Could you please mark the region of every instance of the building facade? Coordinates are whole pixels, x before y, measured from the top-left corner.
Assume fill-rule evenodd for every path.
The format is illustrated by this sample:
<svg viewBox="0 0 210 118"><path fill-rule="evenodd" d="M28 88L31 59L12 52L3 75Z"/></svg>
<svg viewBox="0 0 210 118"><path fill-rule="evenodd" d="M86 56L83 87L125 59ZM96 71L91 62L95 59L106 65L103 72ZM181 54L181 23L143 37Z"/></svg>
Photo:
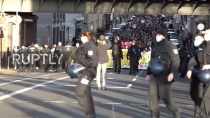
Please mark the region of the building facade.
<svg viewBox="0 0 210 118"><path fill-rule="evenodd" d="M40 18L37 21L37 38L36 42L41 46L45 45L46 44L50 45L51 47L53 44L53 39L52 41L53 35L52 31L53 23L53 13L32 13L38 16Z"/></svg>

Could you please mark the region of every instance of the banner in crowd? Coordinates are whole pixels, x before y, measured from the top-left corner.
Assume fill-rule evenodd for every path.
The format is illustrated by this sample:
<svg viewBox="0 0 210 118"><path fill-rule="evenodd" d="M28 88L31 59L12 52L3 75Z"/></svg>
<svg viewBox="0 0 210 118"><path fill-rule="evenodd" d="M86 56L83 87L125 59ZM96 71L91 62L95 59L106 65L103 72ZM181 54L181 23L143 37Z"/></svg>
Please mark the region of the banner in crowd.
<svg viewBox="0 0 210 118"><path fill-rule="evenodd" d="M152 52L141 52L142 57L139 61L138 68L141 69L147 69L150 59L150 53ZM125 49L122 49L123 57L123 59L121 59L121 68L130 68L130 60L127 59L127 51L129 50ZM113 68L113 63L112 54L112 50L107 50L108 58L109 56L109 61L107 65L107 68Z"/></svg>

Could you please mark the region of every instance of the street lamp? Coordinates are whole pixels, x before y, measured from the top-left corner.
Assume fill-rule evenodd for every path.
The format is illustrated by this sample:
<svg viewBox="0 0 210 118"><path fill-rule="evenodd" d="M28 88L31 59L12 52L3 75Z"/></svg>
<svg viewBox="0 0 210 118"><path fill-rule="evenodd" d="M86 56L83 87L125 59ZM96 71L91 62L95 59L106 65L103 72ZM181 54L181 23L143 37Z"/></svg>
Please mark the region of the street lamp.
<svg viewBox="0 0 210 118"><path fill-rule="evenodd" d="M48 44L49 46L50 35L51 27L48 25L47 29L46 27L47 31L47 36Z"/></svg>

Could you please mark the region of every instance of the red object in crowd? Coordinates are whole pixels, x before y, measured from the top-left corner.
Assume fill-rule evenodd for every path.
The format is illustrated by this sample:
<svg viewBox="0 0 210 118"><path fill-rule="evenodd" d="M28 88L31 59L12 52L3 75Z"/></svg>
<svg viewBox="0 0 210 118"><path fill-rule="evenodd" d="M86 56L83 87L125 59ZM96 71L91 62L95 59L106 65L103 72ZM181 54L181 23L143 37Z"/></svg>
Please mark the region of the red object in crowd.
<svg viewBox="0 0 210 118"><path fill-rule="evenodd" d="M122 49L124 47L125 43L123 41L121 44Z"/></svg>
<svg viewBox="0 0 210 118"><path fill-rule="evenodd" d="M141 45L137 45L139 46L140 49L141 47Z"/></svg>

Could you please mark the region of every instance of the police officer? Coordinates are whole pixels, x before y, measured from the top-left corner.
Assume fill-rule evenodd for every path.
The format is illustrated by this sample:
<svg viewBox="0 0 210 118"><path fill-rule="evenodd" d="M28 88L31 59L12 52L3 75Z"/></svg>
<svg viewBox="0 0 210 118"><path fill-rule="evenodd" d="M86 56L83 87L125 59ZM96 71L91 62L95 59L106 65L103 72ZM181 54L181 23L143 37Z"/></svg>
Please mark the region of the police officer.
<svg viewBox="0 0 210 118"><path fill-rule="evenodd" d="M45 45L45 46L44 50L43 48L41 52L43 57L42 64L43 62L43 71L46 72L47 72L47 71L49 67L49 58L52 58L50 57L51 55L51 51L48 47L48 45Z"/></svg>
<svg viewBox="0 0 210 118"><path fill-rule="evenodd" d="M36 62L35 64L36 60L35 62L35 56L32 55L38 55L39 51L38 53L38 49L34 46L34 43L32 43L28 50L29 51L30 61L30 70L31 72L35 72L36 66Z"/></svg>
<svg viewBox="0 0 210 118"><path fill-rule="evenodd" d="M200 107L201 109L201 114L200 112L201 116L200 114L201 117L199 118L209 118L210 116L210 105L209 107L210 101L210 83L205 83L204 88L205 86L204 90L205 90L203 94L203 98L202 98ZM209 59L210 53L210 28L208 28L205 32L205 33L204 37L206 42L206 46L207 46L204 51L205 56L204 57L208 58L203 61L205 61L202 70L209 70L210 68L210 57Z"/></svg>
<svg viewBox="0 0 210 118"><path fill-rule="evenodd" d="M159 103L160 99L164 102L169 110L173 112L174 118L181 118L180 116L181 108L178 107L173 100L171 94L171 89L172 83L178 74L178 70L180 61L178 51L176 46L168 41L166 37L167 37L167 33L165 29L160 28L157 32L157 34L156 39L157 43L153 48L151 54L151 59L150 64L154 63L156 61L160 61L158 62L162 63L165 68L165 69L162 74L158 76L154 76L154 74L150 72L152 68L148 67L146 80L150 82L149 87L148 100L149 98L148 103L152 118L159 118L160 113L159 108ZM152 74L151 76L149 75ZM151 77L152 79L149 78Z"/></svg>
<svg viewBox="0 0 210 118"><path fill-rule="evenodd" d="M75 47L74 45L74 51L73 49L72 58L74 64L75 56L77 50L80 46L79 42L78 44L77 42Z"/></svg>
<svg viewBox="0 0 210 118"><path fill-rule="evenodd" d="M113 63L113 72L116 73L117 71L118 75L121 71L121 62L122 54L121 43L119 43L119 37L117 36L116 35L112 49Z"/></svg>
<svg viewBox="0 0 210 118"><path fill-rule="evenodd" d="M58 45L55 50L54 55L54 56L56 60L56 72L61 72L62 71L63 59L63 47L61 42L59 42Z"/></svg>
<svg viewBox="0 0 210 118"><path fill-rule="evenodd" d="M207 85L201 83L198 77L192 77L193 73L194 66L196 66L198 67L198 71L205 70L209 70L210 68L210 60L209 56L210 52L210 43L209 38L210 34L209 30L206 30L205 38L204 39L203 35L199 34L195 36L194 46L198 48L197 51L197 57L194 57L190 59L190 61L188 65L188 69L187 76L188 78L192 78L192 82L193 80L195 84L193 87L194 94L193 94L195 105L195 118L206 118L205 113L201 111L205 109L206 108L201 108L202 100L204 96L205 90L208 90L204 87ZM203 104L207 107L208 107L207 100L206 103ZM205 41L206 39L206 43Z"/></svg>
<svg viewBox="0 0 210 118"><path fill-rule="evenodd" d="M78 79L76 90L75 94L79 104L85 109L85 118L96 118L94 104L93 99L91 93L91 83L96 76L96 71L98 64L99 60L98 58L98 54L96 46L96 40L94 36L88 31L83 31L82 33L81 40L83 43L84 44L80 47L78 49L76 53L75 59L75 63L78 63L84 66L85 68L85 69L82 74Z"/></svg>
<svg viewBox="0 0 210 118"><path fill-rule="evenodd" d="M138 45L136 45L136 41L134 39L133 42L131 46L129 47L127 55L127 58L130 59L130 73L128 74L134 74L135 76L136 72L138 72L138 62L141 56L141 53L140 53Z"/></svg>
<svg viewBox="0 0 210 118"><path fill-rule="evenodd" d="M66 45L64 47L63 53L64 57L63 55L64 59L65 65L66 74L67 72L68 67L71 65L72 60L72 56L74 49L70 43L70 41L69 39L66 43Z"/></svg>
<svg viewBox="0 0 210 118"><path fill-rule="evenodd" d="M20 63L19 68L19 72L25 72L26 66L27 65L23 63L25 62L26 64L27 60L27 57L28 53L25 47L26 46L22 46L18 51L17 53L20 55L20 62L19 60Z"/></svg>

